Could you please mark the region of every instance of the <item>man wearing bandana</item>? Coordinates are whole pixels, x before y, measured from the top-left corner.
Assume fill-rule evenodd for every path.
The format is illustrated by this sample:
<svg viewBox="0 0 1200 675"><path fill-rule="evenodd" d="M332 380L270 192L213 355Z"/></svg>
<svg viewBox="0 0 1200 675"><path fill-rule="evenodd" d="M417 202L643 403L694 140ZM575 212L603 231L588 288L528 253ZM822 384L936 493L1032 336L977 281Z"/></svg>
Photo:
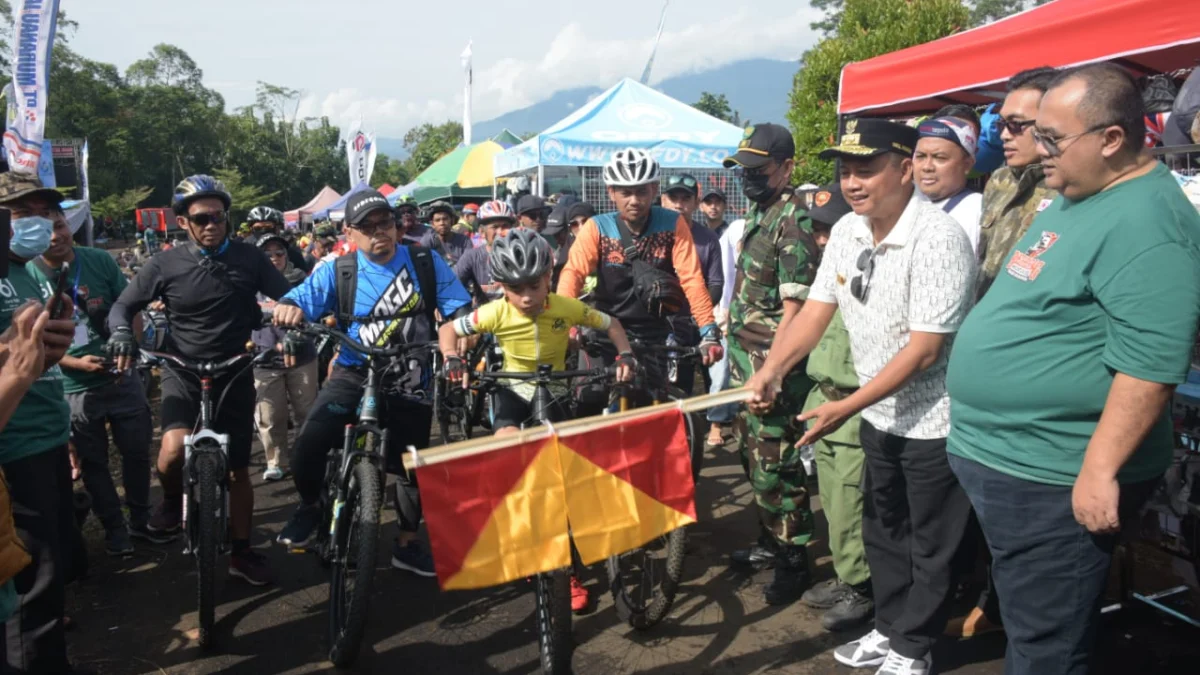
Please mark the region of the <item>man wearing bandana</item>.
<svg viewBox="0 0 1200 675"><path fill-rule="evenodd" d="M962 225L971 243L973 251L978 252L982 201L981 194L967 187L967 178L974 165L977 145L977 135L973 127L964 121L953 117L939 117L922 122L918 128L919 137L914 154L914 180L921 193Z"/></svg>

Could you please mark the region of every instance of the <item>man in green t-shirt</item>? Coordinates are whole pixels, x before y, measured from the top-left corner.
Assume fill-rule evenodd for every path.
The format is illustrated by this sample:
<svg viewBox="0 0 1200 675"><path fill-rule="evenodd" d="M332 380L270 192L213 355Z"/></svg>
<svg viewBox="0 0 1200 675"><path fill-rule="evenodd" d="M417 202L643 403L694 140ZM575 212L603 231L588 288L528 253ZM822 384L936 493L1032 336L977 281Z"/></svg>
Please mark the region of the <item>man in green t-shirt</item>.
<svg viewBox="0 0 1200 675"><path fill-rule="evenodd" d="M109 335L106 324L109 308L128 283L110 254L101 250L75 246L66 218L56 218L49 249L28 267L35 279L51 292L66 264L66 288L75 303L75 340L61 362L65 395L71 411L71 441L79 458L85 486L92 499L93 509L106 531L106 553L115 556L133 553L131 535L153 543L165 543L174 537L152 532L146 527L149 507L150 474L149 451L153 435L151 414L141 381L134 373L114 374L102 351ZM127 525L108 464L108 429L122 457L122 475L130 521Z"/></svg>
<svg viewBox="0 0 1200 675"><path fill-rule="evenodd" d="M1165 408L1177 383L1185 382L1200 315L1200 218L1166 168L1143 152L1144 123L1139 89L1124 69L1103 63L1063 73L1052 82L1041 103L1034 130L1048 185L1060 194L1035 220L1004 262L992 287L961 327L946 375L953 421L948 443L951 465L974 506L994 559L993 578L1001 599L1001 614L1008 637L1007 673L1086 673L1101 598L1121 521L1138 511L1171 461L1175 441Z"/></svg>
<svg viewBox="0 0 1200 675"><path fill-rule="evenodd" d="M0 643L4 653L0 672L69 673L63 624L65 580L70 571L73 545L78 533L74 517L68 450L69 412L63 393L62 374L58 364L74 337L71 298L63 297L60 314L69 318L49 320L43 340L46 345L43 374L29 389L0 435L0 462L9 486L15 527L33 562L14 577L20 608L6 623L9 639ZM30 272L28 263L47 248L55 220L64 219L60 192L42 187L36 178L10 172L0 174L0 206L12 212L12 238L9 250L0 253L9 257L8 277L0 280L0 361L6 360L13 314L28 301L44 302L48 298Z"/></svg>

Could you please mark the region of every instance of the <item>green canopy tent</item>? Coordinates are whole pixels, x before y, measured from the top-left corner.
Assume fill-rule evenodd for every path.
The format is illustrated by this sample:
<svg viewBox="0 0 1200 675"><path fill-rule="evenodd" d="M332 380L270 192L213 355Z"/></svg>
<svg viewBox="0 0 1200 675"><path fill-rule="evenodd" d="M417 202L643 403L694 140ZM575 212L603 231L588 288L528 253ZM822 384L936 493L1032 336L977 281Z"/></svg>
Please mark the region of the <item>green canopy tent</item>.
<svg viewBox="0 0 1200 675"><path fill-rule="evenodd" d="M426 203L440 199L460 201L491 198L493 191L493 157L504 150L520 143L521 139L507 129L495 137L469 146L461 145L437 160L414 179L411 196L417 203Z"/></svg>

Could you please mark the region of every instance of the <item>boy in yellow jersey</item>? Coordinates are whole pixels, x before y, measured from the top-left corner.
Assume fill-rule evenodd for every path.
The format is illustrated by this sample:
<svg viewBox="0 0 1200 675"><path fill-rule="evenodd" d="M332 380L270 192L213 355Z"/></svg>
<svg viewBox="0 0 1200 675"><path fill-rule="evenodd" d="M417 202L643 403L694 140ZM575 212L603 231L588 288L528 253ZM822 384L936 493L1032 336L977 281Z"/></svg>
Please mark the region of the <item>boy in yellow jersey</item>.
<svg viewBox="0 0 1200 675"><path fill-rule="evenodd" d="M550 364L554 370L564 370L570 330L578 325L605 331L619 353L616 363L618 381L631 380L636 364L625 331L617 320L574 299L549 292L554 254L547 241L535 231L518 228L493 241L490 259L492 279L503 287L505 297L480 306L472 313L442 326L439 331L440 347L445 359L445 374L451 382L461 381L468 367L457 351L458 338L484 333L493 334L504 354L503 370L507 372L535 372L539 365ZM493 426L496 436L512 435L531 418L534 387L526 382L496 388L492 399ZM571 580L571 606L576 614L585 611L589 604L588 592L573 574ZM561 395L567 396L566 382L562 382Z"/></svg>

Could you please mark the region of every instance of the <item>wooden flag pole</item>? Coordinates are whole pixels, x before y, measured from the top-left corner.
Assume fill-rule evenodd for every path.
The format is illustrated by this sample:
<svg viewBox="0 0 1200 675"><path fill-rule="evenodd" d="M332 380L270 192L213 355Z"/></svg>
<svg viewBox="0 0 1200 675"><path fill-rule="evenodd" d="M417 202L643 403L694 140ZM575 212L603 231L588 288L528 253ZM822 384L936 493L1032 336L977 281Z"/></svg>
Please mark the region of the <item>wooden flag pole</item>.
<svg viewBox="0 0 1200 675"><path fill-rule="evenodd" d="M750 400L753 396L752 390L737 388L692 398L609 414L593 416L554 424L552 429L546 425L520 431L519 433L501 438L491 437L468 440L416 452L409 452L404 455L404 465L407 470L476 455L548 438L554 435L566 437L619 425L629 420L678 408L686 414L722 405L740 403Z"/></svg>

